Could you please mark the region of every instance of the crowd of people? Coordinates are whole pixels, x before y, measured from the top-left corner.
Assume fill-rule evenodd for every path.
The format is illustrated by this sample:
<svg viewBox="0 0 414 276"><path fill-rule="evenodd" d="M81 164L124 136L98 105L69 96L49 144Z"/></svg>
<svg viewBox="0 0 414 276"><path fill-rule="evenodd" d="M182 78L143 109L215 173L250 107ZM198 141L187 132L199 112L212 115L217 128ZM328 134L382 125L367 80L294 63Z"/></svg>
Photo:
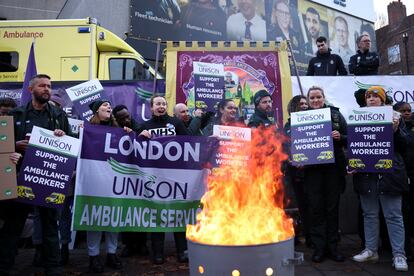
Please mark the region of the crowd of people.
<svg viewBox="0 0 414 276"><path fill-rule="evenodd" d="M307 246L315 248L311 260L318 263L328 257L337 262L343 262L345 258L340 251L338 217L340 197L346 186L345 175L352 175L354 187L360 201L360 222L363 250L351 258L356 262L377 261L379 244L380 220L380 212L384 216L393 255L393 265L397 271L408 271L407 257L412 260L411 246L413 217L412 207L414 191L409 186L409 180L413 181L414 173L414 124L410 104L402 102L394 104L394 110L401 113L401 118L396 117L393 122L394 138L394 172L389 174L371 173L357 173L346 167L347 124L339 109L326 103L324 88L312 85L305 95L292 97L287 107L289 114L300 111L329 108L331 116L335 163L303 166L294 166L289 160L284 167L286 184L293 188L300 215L302 230ZM0 218L2 222L0 230L0 275L7 275L14 264L18 241L29 213L34 213L34 227L33 242L36 246L34 264L44 267L47 275L62 275L62 267L69 262L70 222L71 196L62 210L37 206L33 208L29 205L15 202L11 200L0 202ZM160 136L192 135L197 136L212 136L214 125L243 126L244 122L238 118L238 106L234 99L224 99L217 104L216 113L195 109L190 116L188 107L183 103L175 104L173 117L167 114L167 99L161 95L153 95L150 101L151 119L140 124L132 118L126 106L120 104L112 109L110 101L103 99L93 102L89 106L93 113L89 124L123 128L126 133L134 132L149 139ZM35 125L53 131L56 136L72 135L67 116L61 108L62 103L57 96L52 95L50 76L40 74L33 77L29 84L32 100L19 108L11 99L0 99L0 114L14 116L16 152L10 155L10 159L19 167L28 145L27 135ZM147 234L138 233L121 233L123 244L122 257L129 257L135 254L150 255L154 264L164 264L164 247L165 233L150 233L151 251L147 247ZM331 54L325 37L319 37L314 40L319 54L310 61L308 75L347 75L344 63L338 55ZM370 38L362 34L358 39L359 52L350 58L349 71L356 75L372 75L378 72L378 56L370 50ZM244 127L272 127L277 131L281 131L272 117L272 96L265 90L259 90L253 95L254 113ZM100 248L103 232L89 230L86 235L90 270L99 273L104 271L104 265L100 259ZM360 105L371 107L389 105L390 101L382 87L373 86L355 95ZM105 265L117 269L122 268L122 261L117 255L119 233L105 232L106 258ZM189 262L186 254L187 246L184 232L174 232L178 262ZM282 130L290 137L290 117ZM282 11L282 4L278 8Z"/></svg>

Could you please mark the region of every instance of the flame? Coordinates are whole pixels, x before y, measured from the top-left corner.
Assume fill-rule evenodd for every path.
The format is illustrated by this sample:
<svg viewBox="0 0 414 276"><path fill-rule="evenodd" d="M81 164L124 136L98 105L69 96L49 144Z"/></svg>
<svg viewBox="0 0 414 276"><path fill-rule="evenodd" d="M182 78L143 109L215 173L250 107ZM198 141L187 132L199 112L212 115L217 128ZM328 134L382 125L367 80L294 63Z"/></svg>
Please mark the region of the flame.
<svg viewBox="0 0 414 276"><path fill-rule="evenodd" d="M294 234L292 219L287 217L283 208L283 190L281 166L287 155L282 151L283 136L276 133L273 128L252 129L252 139L251 144L241 148L242 153L251 157L246 167L229 164L223 165L216 169L208 178L207 191L201 199L203 209L197 216L197 225L188 225L186 234L188 239L199 243L215 245L249 245L273 243L291 238ZM226 149L222 146L219 151L223 153Z"/></svg>

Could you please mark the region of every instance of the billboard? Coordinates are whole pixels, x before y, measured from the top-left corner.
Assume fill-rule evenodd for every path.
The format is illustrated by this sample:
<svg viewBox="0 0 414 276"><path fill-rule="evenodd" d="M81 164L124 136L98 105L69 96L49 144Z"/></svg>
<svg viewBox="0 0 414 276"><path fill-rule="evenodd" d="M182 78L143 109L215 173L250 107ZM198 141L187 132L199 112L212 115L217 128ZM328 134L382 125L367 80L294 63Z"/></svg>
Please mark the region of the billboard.
<svg viewBox="0 0 414 276"><path fill-rule="evenodd" d="M357 48L356 39L360 34L365 33L369 34L375 47L375 34L373 24L369 22L370 18L351 16L340 11L306 0L213 0L209 1L197 0L167 0L139 1L133 0L131 4L131 32L133 36L151 40L159 39L177 41L275 41L290 39L300 74L305 74L310 58L316 54L316 48L315 39L319 36L327 37L333 52L341 56L346 65L349 61L349 57L354 54Z"/></svg>

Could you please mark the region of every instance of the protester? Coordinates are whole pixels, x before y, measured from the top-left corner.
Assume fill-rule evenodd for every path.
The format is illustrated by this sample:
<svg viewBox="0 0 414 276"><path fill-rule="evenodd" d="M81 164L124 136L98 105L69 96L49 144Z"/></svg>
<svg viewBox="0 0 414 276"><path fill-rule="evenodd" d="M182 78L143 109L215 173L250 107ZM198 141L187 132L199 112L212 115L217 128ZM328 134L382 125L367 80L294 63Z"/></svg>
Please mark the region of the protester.
<svg viewBox="0 0 414 276"><path fill-rule="evenodd" d="M131 115L128 109L125 105L116 105L112 111L112 113L118 125L122 127L127 127L131 129L136 132L137 131L138 131L140 127L137 121L131 117Z"/></svg>
<svg viewBox="0 0 414 276"><path fill-rule="evenodd" d="M294 194L299 212L300 219L299 220L298 227L301 227L302 233L305 237L305 242L308 247L313 247L310 236L309 229L309 210L308 205L306 199L304 185L304 167L298 167L294 166L289 162L287 162L286 166L284 166L285 177L286 181L293 189ZM288 104L288 112L289 116L294 112L297 112L307 110L308 108L307 98L301 95L297 95L290 100ZM291 118L289 117L285 125L284 130L285 134L289 137L291 136ZM290 143L286 145L286 152L290 153ZM295 229L295 239L298 235L298 231L299 230Z"/></svg>
<svg viewBox="0 0 414 276"><path fill-rule="evenodd" d="M203 130L203 134L206 136L210 136L213 135L213 131L214 125L240 126L244 125L243 124L237 121L237 111L238 109L235 103L232 99L224 99L218 103L218 108L216 116L213 119Z"/></svg>
<svg viewBox="0 0 414 276"><path fill-rule="evenodd" d="M393 266L398 271L408 271L408 266L406 260L404 248L404 227L401 209L402 193L408 190L408 184L406 170L401 154L407 148L408 140L407 134L400 123L400 119L393 117L394 143L394 148L393 173L355 173L353 176L354 190L358 193L363 211L365 239L365 249L357 255L353 256L353 260L359 262L378 261L379 222L379 210L382 209L386 221L393 254ZM371 86L366 93L366 101L367 107L384 106L386 98L385 90L379 86Z"/></svg>
<svg viewBox="0 0 414 276"><path fill-rule="evenodd" d="M312 58L309 62L307 76L329 76L344 75L348 75L346 70L343 62L340 56L335 54L331 54L331 50L328 46L326 38L321 36L317 38L316 43L318 50L315 57Z"/></svg>
<svg viewBox="0 0 414 276"><path fill-rule="evenodd" d="M349 73L356 75L378 75L379 60L378 53L369 51L371 47L371 42L370 37L366 34L362 34L364 35L359 36L357 40L357 44L358 48L357 53L350 58L349 63Z"/></svg>
<svg viewBox="0 0 414 276"><path fill-rule="evenodd" d="M193 111L193 116L190 116L188 107L182 103L178 103L174 108L174 117L182 121L188 132L190 136L191 135L201 136L202 132L201 130L207 125L211 117L212 112L206 112L201 109L197 109Z"/></svg>
<svg viewBox="0 0 414 276"><path fill-rule="evenodd" d="M50 76L43 74L39 74L31 78L29 85L29 90L32 95L32 101L11 111L10 115L14 116L14 127L16 146L16 152L24 155L28 145L27 134L31 132L34 126L45 128L54 131L54 135L59 136L70 135L71 132L66 114L61 110L49 104L48 102L51 96L51 85ZM31 209L30 205L19 203L12 201L3 203L2 208L5 214L3 227L0 230L0 275L8 274L14 263L15 257L17 250L17 243L22 232L27 216ZM38 207L41 221L42 231L42 244L41 249L44 261L43 264L46 275L61 275L63 271L60 265L60 256L58 230L57 219L58 221L58 211L54 208Z"/></svg>
<svg viewBox="0 0 414 276"><path fill-rule="evenodd" d="M121 253L121 257L129 257L137 254L141 256L148 256L149 252L146 245L147 238L147 234L144 232L123 232L121 234L123 242L125 246ZM114 107L112 112L117 122L120 127L127 127L131 129L136 132L140 131L139 130L139 126L137 122L132 118L129 111L125 105L118 105Z"/></svg>
<svg viewBox="0 0 414 276"><path fill-rule="evenodd" d="M0 98L0 116L5 116L9 114L9 112L17 106L16 102L11 98Z"/></svg>
<svg viewBox="0 0 414 276"><path fill-rule="evenodd" d="M101 125L105 126L118 127L118 124L113 116L110 101L103 99L92 102L89 106L93 113L90 123L94 125ZM100 245L103 231L87 231L87 241L89 260L89 268L92 272L99 273L103 272L104 267L100 259ZM115 269L121 269L122 265L121 261L116 254L118 243L118 233L114 232L105 232L105 239L107 255L106 260L106 265ZM131 129L125 126L124 128L126 132L132 131Z"/></svg>
<svg viewBox="0 0 414 276"><path fill-rule="evenodd" d="M71 229L70 231L72 214L70 208L70 207L73 202L74 184L75 182L73 177L72 179L68 194L65 196L65 200L63 204L63 208L58 210L59 219L58 221L59 233L61 248L61 264L66 265L69 260L69 244L71 240ZM33 266L38 267L44 266L43 265L44 260L42 252L42 228L39 210L35 206L32 214L33 224L32 244L35 246L35 254L32 263ZM52 91L50 99L48 103L60 109L64 106L64 101L60 94L56 91Z"/></svg>
<svg viewBox="0 0 414 276"><path fill-rule="evenodd" d="M310 212L310 236L315 249L312 258L312 262L322 262L327 254L333 260L339 262L343 262L344 258L337 248L339 239L338 232L338 212L340 195L343 191L345 187L345 160L344 147L346 146L347 130L346 122L338 108L331 106L325 105L325 95L323 89L317 86L313 86L308 90L307 97L310 109L330 108L332 127L332 135L334 146L335 163L328 164L310 165L304 167L304 178L306 194L306 198Z"/></svg>
<svg viewBox="0 0 414 276"><path fill-rule="evenodd" d="M183 123L175 117L172 117L167 114L167 102L164 96L158 95L153 95L150 100L150 106L152 115L151 119L143 123L141 127L142 134L150 138L153 137L166 136L187 135L189 134ZM153 264L164 264L164 247L165 233L161 232L157 233L152 231L151 236L153 259ZM174 232L174 237L177 253L177 260L183 263L188 262L188 258L185 253L187 249L187 242L185 236L185 232Z"/></svg>
<svg viewBox="0 0 414 276"><path fill-rule="evenodd" d="M274 125L274 121L272 117L271 118L272 112L272 99L270 94L265 90L260 90L254 94L253 101L255 105L255 111L250 120L248 124L249 127L258 127L262 125L262 126L267 127L273 125Z"/></svg>
<svg viewBox="0 0 414 276"><path fill-rule="evenodd" d="M405 251L408 262L414 261L414 257L412 248L412 244L411 240L413 236L414 232L414 189L413 185L414 181L414 120L412 111L410 103L404 102L398 102L393 106L394 110L400 112L403 122L404 120L405 127L408 137L408 141L409 143L405 150L401 153L405 163L407 173L409 180L409 191L403 193L402 209L404 222L405 232Z"/></svg>

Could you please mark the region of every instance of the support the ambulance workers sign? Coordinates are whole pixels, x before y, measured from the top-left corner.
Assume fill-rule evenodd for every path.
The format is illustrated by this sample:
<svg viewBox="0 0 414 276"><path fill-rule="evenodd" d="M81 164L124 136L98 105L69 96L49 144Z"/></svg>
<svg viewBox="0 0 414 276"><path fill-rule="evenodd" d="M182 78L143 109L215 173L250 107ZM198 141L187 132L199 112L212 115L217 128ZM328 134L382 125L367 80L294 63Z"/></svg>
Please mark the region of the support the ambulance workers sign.
<svg viewBox="0 0 414 276"><path fill-rule="evenodd" d="M78 160L73 225L75 230L120 232L125 231L163 232L184 231L187 224L195 224L197 211L200 207L199 200L204 193L207 170L204 168L205 160L209 160L210 156L204 152L210 149L209 141L214 139L206 137L184 136L173 136L148 139L133 133L127 134L123 129L103 126L86 125L81 133L83 138L81 153Z"/></svg>
<svg viewBox="0 0 414 276"><path fill-rule="evenodd" d="M44 206L54 208L62 208L74 170L80 146L80 140L66 135L59 137L55 136L52 131L35 126L32 131L28 146L22 164L17 181L18 201L35 205Z"/></svg>
<svg viewBox="0 0 414 276"><path fill-rule="evenodd" d="M348 164L349 170L356 170L362 172L393 172L393 126L392 122L393 116L393 112L392 107L388 106L382 107L375 107L355 108L350 110L347 120L348 124Z"/></svg>
<svg viewBox="0 0 414 276"><path fill-rule="evenodd" d="M194 72L194 79L195 99L196 109L199 108L204 109L207 111L215 111L214 107L217 102L221 101L224 97L224 64L218 64L199 62L193 62Z"/></svg>
<svg viewBox="0 0 414 276"><path fill-rule="evenodd" d="M291 160L294 165L304 165L330 163L335 163L332 136L331 137L332 130L332 126L330 108L324 108L320 109L297 112L291 114Z"/></svg>
<svg viewBox="0 0 414 276"><path fill-rule="evenodd" d="M66 91L70 99L73 103L74 107L76 111L80 116L82 120L89 121L93 114L89 107L92 102L103 99L104 90L101 84L98 79L94 79L66 89Z"/></svg>

